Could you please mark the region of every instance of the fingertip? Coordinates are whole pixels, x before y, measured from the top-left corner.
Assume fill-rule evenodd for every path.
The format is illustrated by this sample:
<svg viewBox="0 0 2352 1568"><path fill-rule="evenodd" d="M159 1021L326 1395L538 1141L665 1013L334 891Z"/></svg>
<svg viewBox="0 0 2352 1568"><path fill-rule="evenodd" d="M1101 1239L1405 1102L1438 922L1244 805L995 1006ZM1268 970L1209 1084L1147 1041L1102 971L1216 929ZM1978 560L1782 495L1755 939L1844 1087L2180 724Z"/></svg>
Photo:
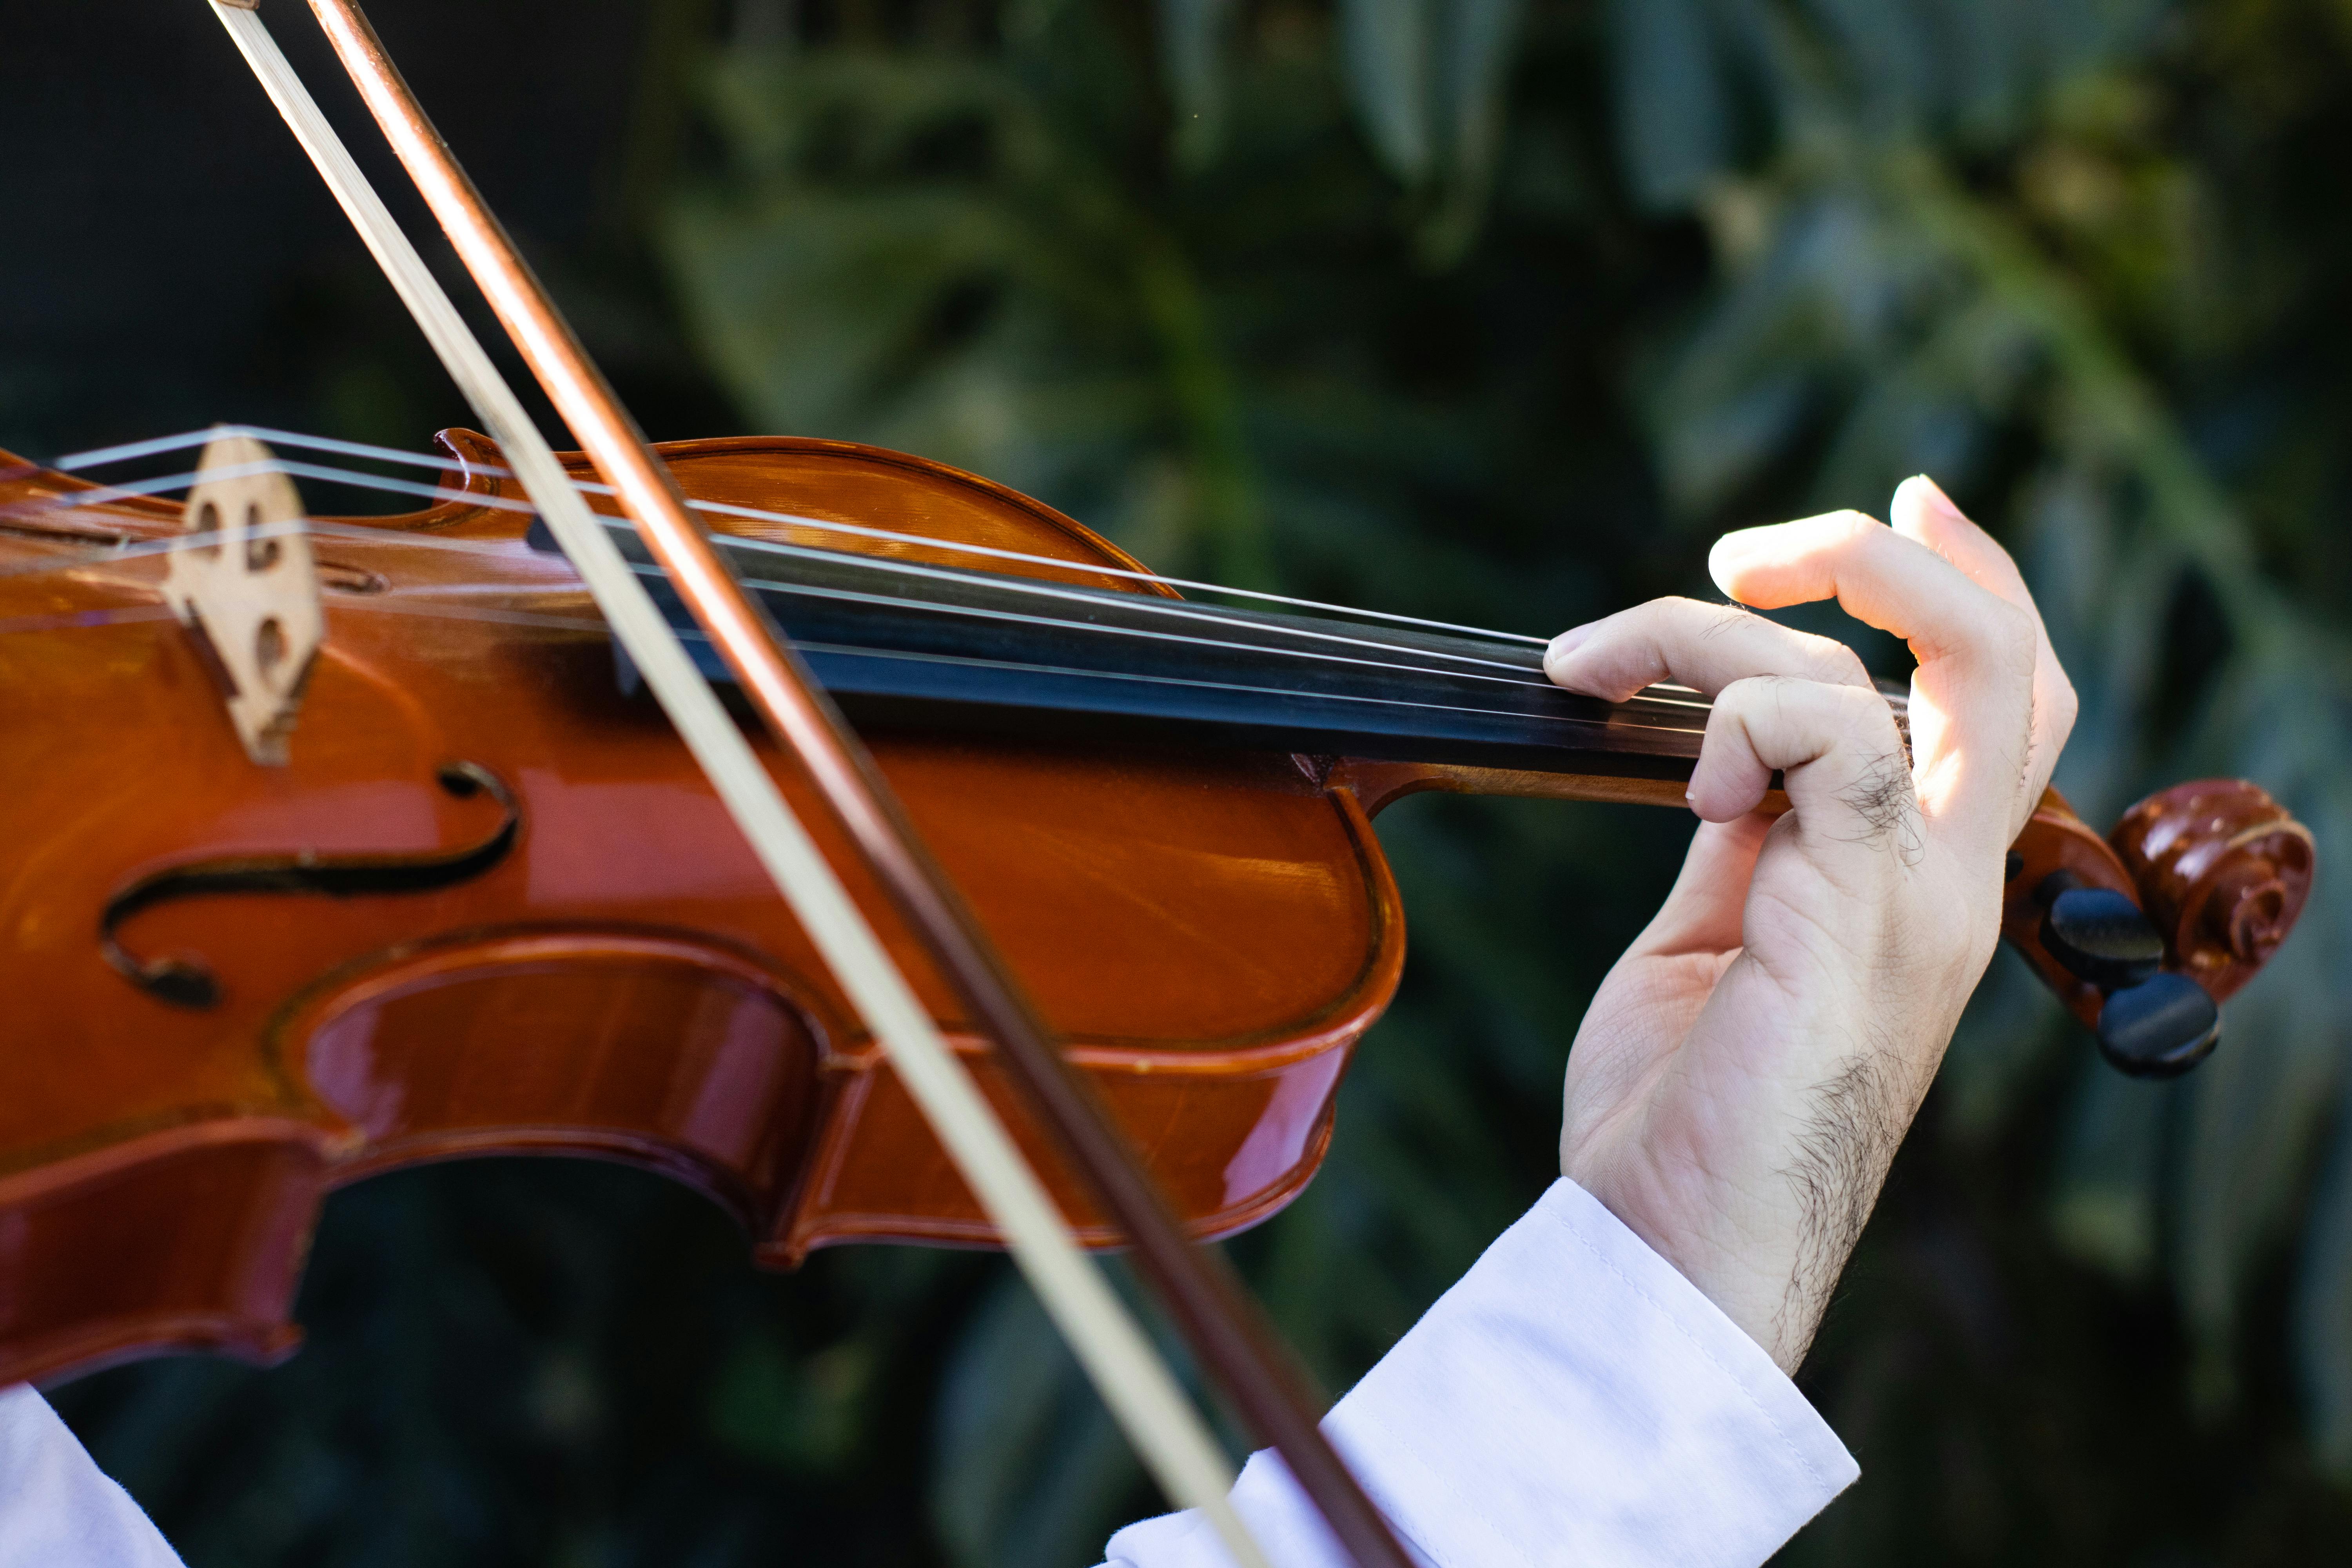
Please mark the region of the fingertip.
<svg viewBox="0 0 2352 1568"><path fill-rule="evenodd" d="M1685 793L1685 805L1698 822L1707 827L1722 828L1735 825L1749 814L1749 810L1700 796L1697 793Z"/></svg>
<svg viewBox="0 0 2352 1568"><path fill-rule="evenodd" d="M1932 478L1921 473L1898 485L1890 510L1890 520L1898 532L1944 557L1981 586L2013 603L2030 605L2030 595L2013 559L1990 535L1967 516Z"/></svg>
<svg viewBox="0 0 2352 1568"><path fill-rule="evenodd" d="M1570 629L1556 636L1547 647L1543 658L1543 667L1548 677L1557 681L1573 654L1592 637L1598 623L1588 623Z"/></svg>
<svg viewBox="0 0 2352 1568"><path fill-rule="evenodd" d="M1925 542L1956 525L1973 531L1975 527L1934 479L1924 473L1906 478L1897 488L1890 506L1890 522L1898 532Z"/></svg>
<svg viewBox="0 0 2352 1568"><path fill-rule="evenodd" d="M1726 774L1719 757L1713 767L1703 758L1685 795L1686 805L1700 820L1717 825L1732 824L1750 815L1762 804L1769 787L1769 772L1759 773L1752 779Z"/></svg>
<svg viewBox="0 0 2352 1568"><path fill-rule="evenodd" d="M1846 541L1870 531L1885 532L1885 526L1866 513L1848 509L1782 522L1755 526L1728 532L1718 538L1709 553L1709 574L1728 598L1753 608L1776 608L1828 596L1835 592L1834 581L1824 577L1817 557Z"/></svg>
<svg viewBox="0 0 2352 1568"><path fill-rule="evenodd" d="M1768 527L1754 527L1731 531L1720 536L1710 549L1707 565L1709 575L1718 590L1733 602L1743 602L1739 587L1742 577L1758 563L1769 542L1764 538L1771 530Z"/></svg>
<svg viewBox="0 0 2352 1568"><path fill-rule="evenodd" d="M1687 797L1693 813L1704 822L1722 826L1737 823L1752 815L1761 804L1761 795L1755 799L1727 801L1702 800L1695 796Z"/></svg>

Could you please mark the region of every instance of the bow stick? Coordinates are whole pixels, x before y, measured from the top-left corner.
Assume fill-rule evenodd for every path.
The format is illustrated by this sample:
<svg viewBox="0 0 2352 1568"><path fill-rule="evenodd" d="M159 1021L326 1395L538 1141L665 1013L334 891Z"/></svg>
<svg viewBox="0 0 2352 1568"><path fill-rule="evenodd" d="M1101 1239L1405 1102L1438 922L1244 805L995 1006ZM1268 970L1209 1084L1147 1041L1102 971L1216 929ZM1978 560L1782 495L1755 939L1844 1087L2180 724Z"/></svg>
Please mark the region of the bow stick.
<svg viewBox="0 0 2352 1568"><path fill-rule="evenodd" d="M742 591L674 483L435 129L352 0L312 0L312 8L378 124L565 422L571 426L776 740L798 761L959 999L1001 1049L1014 1079L1076 1170L1135 1246L1141 1266L1199 1357L1250 1425L1277 1450L1359 1568L1411 1568L1385 1521L1322 1436L1304 1389L1223 1259L1192 1247L1092 1092L1073 1073L961 900L917 840L879 772L761 607ZM258 0L207 0L477 412L483 419L627 651L894 1065L1116 1416L1163 1488L1181 1505L1201 1509L1243 1568L1266 1562L1228 1500L1229 1464L1143 1332L1078 1247L1066 1221L618 551L337 137L256 14Z"/></svg>

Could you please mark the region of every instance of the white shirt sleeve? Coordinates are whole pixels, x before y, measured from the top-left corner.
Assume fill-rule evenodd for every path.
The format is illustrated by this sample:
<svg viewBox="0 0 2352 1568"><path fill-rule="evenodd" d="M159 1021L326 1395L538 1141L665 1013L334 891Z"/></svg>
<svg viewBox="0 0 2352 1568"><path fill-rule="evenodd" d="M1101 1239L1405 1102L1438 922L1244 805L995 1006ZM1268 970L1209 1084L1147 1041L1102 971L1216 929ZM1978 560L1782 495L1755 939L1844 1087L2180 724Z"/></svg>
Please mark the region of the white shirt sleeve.
<svg viewBox="0 0 2352 1568"><path fill-rule="evenodd" d="M74 1436L34 1388L21 1385L0 1391L0 1568L182 1568L180 1559L127 1492L98 1468Z"/></svg>
<svg viewBox="0 0 2352 1568"><path fill-rule="evenodd" d="M1825 1423L1761 1348L1588 1193L1561 1179L1327 1416L1324 1428L1407 1545L1433 1568L1755 1568L1858 1476L1858 1467ZM1344 1568L1348 1562L1277 1457L1263 1451L1248 1461L1232 1497L1276 1568ZM1190 1511L1130 1524L1110 1541L1107 1568L1231 1568L1208 1523Z"/></svg>
<svg viewBox="0 0 2352 1568"><path fill-rule="evenodd" d="M1826 1425L1759 1346L1587 1193L1563 1179L1502 1237L1327 1417L1326 1430L1410 1547L1433 1568L1755 1568L1857 1476L1859 1468ZM102 1473L35 1390L0 1390L0 1568L181 1568L179 1559L128 1494ZM1278 1568L1343 1568L1346 1561L1277 1458L1263 1452L1251 1459L1234 1491L1235 1503ZM1111 1568L1230 1568L1206 1522L1186 1512L1129 1525L1109 1542Z"/></svg>

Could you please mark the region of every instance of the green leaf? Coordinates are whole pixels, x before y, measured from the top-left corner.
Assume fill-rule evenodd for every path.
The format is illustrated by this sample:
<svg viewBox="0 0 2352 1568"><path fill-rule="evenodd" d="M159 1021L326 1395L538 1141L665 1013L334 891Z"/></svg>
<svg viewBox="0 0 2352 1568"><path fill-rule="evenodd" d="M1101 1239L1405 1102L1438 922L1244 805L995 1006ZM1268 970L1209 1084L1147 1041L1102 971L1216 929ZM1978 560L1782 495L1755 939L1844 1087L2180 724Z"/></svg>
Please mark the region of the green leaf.
<svg viewBox="0 0 2352 1568"><path fill-rule="evenodd" d="M1506 110L1506 92L1523 10L1523 0L1340 0L1340 47L1357 121L1383 165L1407 188L1425 198L1419 235L1424 257L1434 264L1449 265L1457 260L1476 229L1499 157Z"/></svg>
<svg viewBox="0 0 2352 1568"><path fill-rule="evenodd" d="M1024 1282L1007 1275L980 1308L950 1362L939 1405L931 1514L955 1560L974 1568L1066 1568L1097 1560L1103 1541L1132 1514L1139 1493L1148 1496L1141 1468L1051 1321Z"/></svg>
<svg viewBox="0 0 2352 1568"><path fill-rule="evenodd" d="M1637 199L1654 211L1685 209L1731 166L1733 112L1722 62L1704 0L1612 0L1609 9L1613 62L1612 87L1619 154Z"/></svg>
<svg viewBox="0 0 2352 1568"><path fill-rule="evenodd" d="M1435 121L1437 53L1436 21L1430 0L1341 0L1340 38L1348 81L1360 124L1383 164L1408 186L1423 186L1437 174L1439 153Z"/></svg>
<svg viewBox="0 0 2352 1568"><path fill-rule="evenodd" d="M2340 1069L2341 1041L2309 1007L2307 999L2326 991L2333 961L2315 930L2303 931L2224 1011L2224 1044L2188 1083L2180 1146L2172 1163L2173 1268L2178 1292L2217 1380L2235 1352L2242 1295L2252 1272L2288 1232Z"/></svg>
<svg viewBox="0 0 2352 1568"><path fill-rule="evenodd" d="M1213 161L1223 144L1228 87L1228 72L1224 54L1235 11L1234 0L1159 0L1161 69L1176 111L1175 154L1180 167L1197 171Z"/></svg>
<svg viewBox="0 0 2352 1568"><path fill-rule="evenodd" d="M2073 1108L2064 1130L2052 1205L2052 1225L2060 1243L2074 1255L2126 1279L2146 1279L2158 1263L2158 1229L2166 1121L2178 1087L2124 1079L2087 1054L2077 1069Z"/></svg>
<svg viewBox="0 0 2352 1568"><path fill-rule="evenodd" d="M2352 1139L2339 1138L2315 1195L2303 1237L2302 1260L2295 1285L2293 1328L2295 1353L2320 1463L2338 1484L2352 1485ZM2337 1121L2352 1125L2352 1102L2337 1106Z"/></svg>
<svg viewBox="0 0 2352 1568"><path fill-rule="evenodd" d="M797 1352L768 1331L745 1333L723 1366L713 1390L710 1416L714 1436L737 1454L776 1468L819 1477L835 1475L858 1454L882 1347L871 1340L853 1337L812 1352Z"/></svg>

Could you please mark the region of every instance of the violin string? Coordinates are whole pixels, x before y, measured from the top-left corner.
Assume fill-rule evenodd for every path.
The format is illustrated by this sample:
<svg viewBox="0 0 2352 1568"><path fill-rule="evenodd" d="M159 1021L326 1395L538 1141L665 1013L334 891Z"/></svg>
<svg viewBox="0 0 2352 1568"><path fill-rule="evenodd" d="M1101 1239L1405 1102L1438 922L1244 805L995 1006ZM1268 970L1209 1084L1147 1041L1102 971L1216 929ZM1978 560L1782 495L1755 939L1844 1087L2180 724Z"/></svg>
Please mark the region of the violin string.
<svg viewBox="0 0 2352 1568"><path fill-rule="evenodd" d="M84 491L45 497L38 504L11 503L11 514L35 518L47 513L105 506L127 500L145 499L165 491L188 488L198 481L200 474L194 471L157 479L98 486ZM258 473L282 471L274 459L268 462L243 464L217 471L222 478L244 478Z"/></svg>
<svg viewBox="0 0 2352 1568"><path fill-rule="evenodd" d="M805 651L846 658L929 664L1241 693L1262 698L1335 701L1455 714L1533 719L1552 722L1591 722L1567 716L1351 693L1305 691L1265 684L1087 669L1078 667L803 641ZM1047 628L1139 637L1178 644L1550 689L1551 682L1525 680L1166 632L820 586L784 579L761 578L746 580L755 588L889 608L911 608ZM474 584L430 584L387 593L337 596L337 607L578 632L603 631L603 620L449 603L443 595L475 588ZM511 556L510 543L394 533L363 525L294 520L249 529L247 536L257 539L309 531L358 542L431 548L459 552ZM0 635L148 622L173 617L166 605L145 605L0 620ZM291 471L302 477L439 497L454 495L445 487L427 487L351 470L274 460L211 471L206 478L226 479L263 471ZM1697 723L1654 722L1638 726L1657 732L1700 733L1712 704L1692 688L1659 682L1639 694L1654 709L1685 710ZM75 563L109 563L221 542L222 530L120 544L79 558ZM842 553L740 537L732 542L788 557L842 560ZM191 474L108 488L119 498L185 488L197 476ZM168 451L180 437L77 456L84 463ZM952 573L878 557L849 557L877 569L953 581ZM1004 583L1054 598L1088 602L1090 595L1009 577ZM1130 606L1216 621L1213 610L1186 610L1139 596ZM535 513L530 503L499 497L469 496L465 499L495 510ZM55 563L0 568L0 578L57 569ZM632 571L651 579L664 576L657 566L632 562ZM390 451L339 442L357 458ZM1334 637L1369 647L1403 651L1401 646Z"/></svg>
<svg viewBox="0 0 2352 1568"><path fill-rule="evenodd" d="M1294 690L1252 683L1215 681L1196 678L1095 670L1079 668L866 647L796 641L794 646L806 652L893 661L940 664L961 667L1234 692L1257 697L1339 701L1360 705L1402 708L1443 713L1497 717L1597 727L1595 721L1570 716L1359 694ZM1704 731L1672 724L1638 727L1665 733L1697 734ZM1610 728L1633 728L1611 722Z"/></svg>
<svg viewBox="0 0 2352 1568"><path fill-rule="evenodd" d="M848 657L948 664L963 667L1232 691L1275 699L1324 700L1470 715L1531 718L1556 722L1591 722L1564 716L1357 694L1307 691L1269 685L1085 669L1077 667L823 643L803 643L806 650ZM1063 631L1097 632L1199 646L1552 689L1549 682L1525 681L1161 632L824 587L781 579L747 579L748 586L842 601L969 616ZM604 622L583 617L452 605L439 595L471 584L436 584L391 593L337 596L338 608L446 617L570 631L601 631ZM418 536L392 536L363 525L310 522L311 532L369 543L397 542L461 552L511 554L506 543ZM146 606L0 621L0 634L169 618L167 606ZM1654 707L1706 715L1712 705L1691 687L1657 682L1639 695ZM218 541L216 533L173 535L107 551L96 558L106 563ZM307 524L298 520L248 530L250 538L299 532ZM55 568L45 564L0 569L0 577ZM1659 721L1640 728L1688 733L1685 724ZM632 570L650 579L663 576L656 565L632 563ZM834 554L782 545L779 550L803 554Z"/></svg>
<svg viewBox="0 0 2352 1568"><path fill-rule="evenodd" d="M774 579L747 579L750 586L880 606L966 615L1061 631L1093 632L1423 674L1444 675L1548 690L1557 689L1548 682L1526 681L1188 636L880 595ZM828 644L807 644L808 647L878 658L924 659L964 666L1230 690L1278 699L1345 700L1465 714L1507 716L1513 711L1468 705L1298 690L1276 686L1085 670L1078 668ZM382 594L337 595L337 608L428 616L572 631L601 631L604 623L582 617L453 605L440 596L445 593L473 591L476 584L432 584ZM123 612L92 612L0 622L0 633L54 629L169 617L169 608L150 605ZM1651 708L1707 712L1711 705L1689 688L1659 682L1639 694ZM177 535L103 552L103 563L166 552L179 544L212 542L216 534ZM427 538L401 541L460 552L507 553L507 546L481 542ZM380 542L383 531L357 525L311 524L314 532ZM306 525L297 520L248 531L249 538L299 532ZM1681 732L1687 725L1654 721L1633 727ZM656 580L663 574L650 563L631 563L636 574ZM0 576L56 568L45 564L0 570ZM1559 721L1579 721L1561 715L1533 713L1519 716Z"/></svg>
<svg viewBox="0 0 2352 1568"><path fill-rule="evenodd" d="M99 466L179 449L230 432L347 455L447 468L449 459L326 437L315 437L258 426L236 426L163 437L69 455L58 460L60 469ZM1054 558L954 542L721 503L695 502L699 510L753 520L844 532L1065 569L1095 570ZM451 500L462 492L349 470L281 461L281 470L290 475ZM1171 579L1115 568L1101 568L1109 574L1150 582L1165 582L1349 614L1355 612L1307 601ZM1400 651L1398 645L1284 626L1267 627L1279 635L1360 646L1388 652ZM1130 607L1185 618L1215 621L1228 618L1207 607L1173 605L1164 601L1139 599ZM841 552L819 552L778 542L733 535L733 542L748 548L805 557L841 557ZM1005 584L1017 592L1083 601L1087 597L1023 578L1004 578ZM1424 657L1514 669L1540 668L1424 648L1412 650ZM877 568L955 580L946 574L885 558L857 557ZM115 487L116 495L182 489L185 476L173 475L136 487ZM1385 618L1499 638L1519 637L1374 612ZM468 497L499 510L535 511L529 504L498 497ZM609 486L573 481L576 490L611 496ZM504 468L468 465L474 471L510 477ZM611 520L606 526L617 530L628 528L622 520ZM1542 646L1544 639L1527 637L1519 640Z"/></svg>
<svg viewBox="0 0 2352 1568"><path fill-rule="evenodd" d="M1514 679L1423 665L1404 664L1137 628L1107 626L1090 622L830 588L781 579L751 579L751 585L776 591L893 608L910 608L1029 625L1064 632L1077 631L1149 638L1178 644L1394 670L1411 674L1454 677L1541 689L1555 689L1549 681ZM567 629L594 629L602 623L532 613L458 608L443 603L428 607L371 595L338 599L347 606L431 614ZM356 471L278 460L211 471L208 478L229 479L252 471L292 471L299 477L453 499L458 492ZM373 544L399 544L487 554L511 555L510 544L401 533L359 525L312 521L307 527L319 534ZM884 572L955 581L952 572L881 558L856 556L739 536L730 542L780 555L833 561L847 559ZM113 548L86 558L109 563L133 557L164 552L182 544L212 542L218 535L184 534ZM1640 696L1657 708L1685 708L1702 714L1712 707L1696 691L1672 683L1660 683L1645 689ZM868 648L860 650L865 656L941 658L969 665L1118 678L1111 672L1086 672L1071 668L929 655L921 656ZM176 448L189 438L166 437L120 448L108 448L59 460L90 464ZM1328 694L1295 691L1275 687L1183 680L1174 678L1136 676L1131 679L1159 683L1194 684L1297 700ZM1165 601L1136 596L1120 600L1121 607L1214 621L1221 618L1214 610L1168 605ZM117 496L142 495L184 488L196 478L193 473L107 488ZM1003 578L1003 585L1051 597L1091 603L1091 595L1018 578ZM1410 652L1465 658L1429 650L1277 626L1266 629L1301 633L1386 651ZM1507 710L1399 700L1350 697L1343 699L1466 713L1499 713ZM528 513L536 511L528 502L500 497L466 496L466 500L497 510ZM297 520L256 530L256 536L301 531L306 523ZM0 576L58 569L58 563L0 569ZM357 455L369 456L393 450L336 441L335 447L358 448ZM637 574L655 579L663 575L656 566L632 563ZM1475 660L1500 668L1529 668L1492 660ZM619 520L604 520L611 527L625 527ZM405 590L402 598L414 599L419 591ZM14 629L16 623L0 623L0 630ZM1030 558L1066 567L1073 563ZM917 536L903 536L916 542L931 543ZM1674 724L1643 727L1674 729ZM824 645L839 651L842 645ZM315 438L323 447L329 438Z"/></svg>
<svg viewBox="0 0 2352 1568"><path fill-rule="evenodd" d="M282 458L198 472L191 471L133 482L98 487L91 490L52 498L46 503L50 510L64 510L100 506L125 499L146 498L186 488L206 479L224 479L264 472L278 472L292 477L451 502L458 502L531 515L538 510L526 500L472 495L446 487Z"/></svg>
<svg viewBox="0 0 2352 1568"><path fill-rule="evenodd" d="M944 604L775 579L743 577L746 587L887 608L915 608L929 612L1074 632L1143 638L1192 647L1215 648L1425 675L1440 674L1457 679L1488 681L1524 689L1559 689L1550 683L1361 658L1306 649L1276 647L1049 616L1034 616L981 606ZM658 568L640 566L642 574L659 576Z"/></svg>
<svg viewBox="0 0 2352 1568"><path fill-rule="evenodd" d="M1279 635L1355 646L1391 653L1405 653L1523 672L1540 668L1540 662L1507 661L1320 631L1286 624L1239 618L1235 613L1144 595L1120 595L1113 601L1117 607L1149 615L1228 626L1247 626ZM859 555L742 536L731 536L730 542L753 553L835 562L851 560L890 574L927 577L950 583L966 580L961 572L887 558ZM994 583L1009 592L1083 604L1105 604L1104 595L1019 577L992 574Z"/></svg>
<svg viewBox="0 0 2352 1568"><path fill-rule="evenodd" d="M705 512L925 547L953 552L1091 574L1255 600L1329 615L1364 617L1490 640L1544 647L1549 639L1454 622L1346 605L1136 570L1095 564L734 504L688 500L690 507ZM223 435L245 435L268 443L303 447L347 457L513 479L509 468L464 459L253 426L226 426L68 455L51 466L68 471L196 447ZM574 489L611 497L613 487L592 481L572 480ZM488 503L484 497L444 489L432 493Z"/></svg>
<svg viewBox="0 0 2352 1568"><path fill-rule="evenodd" d="M49 465L54 470L69 473L94 467L104 467L159 455L201 447L218 438L245 436L271 446L296 446L352 458L439 468L453 466L447 457L250 425L223 424L200 429L63 455ZM500 470L500 477L513 477L509 471Z"/></svg>
<svg viewBox="0 0 2352 1568"><path fill-rule="evenodd" d="M1311 701L1324 700L1449 714L1532 720L1548 723L1593 724L1593 721L1572 716L1362 694L1306 690L1263 683L1214 681L1195 678L1102 670L1028 661L796 640L803 652L887 661L915 662L982 669L1231 692L1267 699ZM607 630L602 619L452 604L427 588L336 596L330 604L339 612L405 615L593 634ZM152 622L175 618L168 605L148 604L0 621L0 635ZM1661 709L1698 710L1698 722L1658 722L1627 726L1618 715L1615 727L1669 733L1702 734L1707 704L1704 702L1659 701ZM658 569L639 565L639 574L656 575ZM702 641L697 633L686 632L688 641ZM1642 696L1674 688L1648 688Z"/></svg>
<svg viewBox="0 0 2352 1568"><path fill-rule="evenodd" d="M688 503L703 511L947 551L1239 596L1340 616L1360 616L1475 637L1545 647L1549 639L1460 624L1338 605L1127 569L1089 565L1055 558L736 505L696 500ZM257 426L231 425L62 456L51 466L65 472L198 447L219 436L234 434L354 458L512 478L509 468L468 460ZM529 501L393 479L355 470L280 462L281 470L301 477L536 515ZM814 558L840 558L845 554L737 534L729 543L755 551ZM402 543L505 554L503 546L404 533ZM384 531L362 526L312 522L314 531L370 543L386 542ZM1662 682L1644 689L1643 697L1662 701L1696 698L1689 706L1711 706L1689 687ZM1129 607L1215 621L1214 611L1171 605L1139 596ZM1349 642L1387 651L1404 651L1404 646L1339 637L1302 628L1276 626L1265 628L1282 634ZM880 569L949 578L947 574L882 557L855 556L859 561ZM1026 579L1005 577L1001 582L1016 591L1081 600L1087 598ZM116 489L121 495L184 488L194 475ZM575 479L574 489L611 497L610 486ZM1088 624L1025 617L1035 624L1093 629ZM1426 656L1474 662L1469 656L1414 648ZM804 585L767 580L762 585L803 591ZM599 519L614 531L629 527L624 519ZM1535 668L1542 667L1481 660L1502 668ZM1461 673L1421 667L1419 674ZM893 599L877 601L900 605L920 602ZM240 468L219 475L227 479L246 472ZM1382 664L1382 668L1415 670L1415 667ZM1546 682L1513 682L1538 687Z"/></svg>
<svg viewBox="0 0 2352 1568"><path fill-rule="evenodd" d="M41 574L170 553L176 548L218 546L226 537L226 530L196 531L160 539L124 542L65 561L47 560L0 568L0 578ZM245 537L255 540L296 535L316 529L299 519L248 527Z"/></svg>
<svg viewBox="0 0 2352 1568"><path fill-rule="evenodd" d="M1276 635L1356 647L1426 660L1439 659L1531 673L1540 668L1537 662L1512 662L1262 621L1240 621L1213 606L1188 605L1143 595L1120 595L1118 607L1141 614L1227 625L1244 625ZM207 471L210 477L226 480L253 471L278 471L325 481L451 500L453 491L363 472L281 460ZM828 562L850 562L884 574L957 582L957 572L912 563L730 535L730 542L756 552ZM1457 676L1541 689L1548 681L1486 676L1432 664L1369 660L1257 645L1138 631L1129 635L1159 637L1169 640L1370 666L1433 676ZM453 546L467 542L352 525L322 524L319 531L373 543ZM992 580L1006 591L1081 604L1098 602L1087 592L996 574ZM110 487L106 500L184 489L197 478L190 472ZM1004 617L1073 630L1108 630L1090 622L1014 616L1005 611ZM529 514L536 510L526 501L496 497L468 497L494 509ZM953 612L962 608L892 596L869 596L868 602ZM95 505L85 492L58 500L60 506ZM121 559L123 550L152 553L152 544L101 552L105 560ZM16 571L58 570L67 563L46 563ZM605 526L617 532L629 527L623 520L604 519ZM803 585L769 579L769 585L790 589ZM489 551L509 554L506 546L491 545Z"/></svg>

